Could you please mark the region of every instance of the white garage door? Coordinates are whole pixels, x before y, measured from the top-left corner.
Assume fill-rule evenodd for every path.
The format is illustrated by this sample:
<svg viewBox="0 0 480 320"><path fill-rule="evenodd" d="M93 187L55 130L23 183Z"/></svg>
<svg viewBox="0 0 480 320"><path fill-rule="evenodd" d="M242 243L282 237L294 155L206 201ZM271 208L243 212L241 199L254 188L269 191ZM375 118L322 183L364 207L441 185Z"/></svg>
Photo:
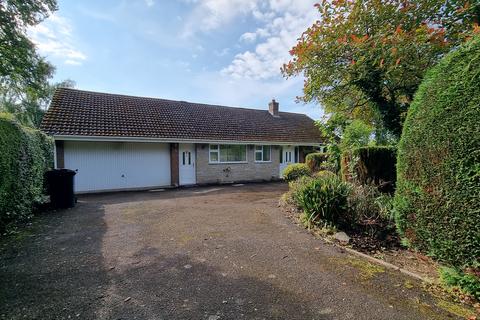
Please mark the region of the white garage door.
<svg viewBox="0 0 480 320"><path fill-rule="evenodd" d="M164 143L141 143L119 142L81 142L65 141L64 148L65 168L77 171L75 178L75 191L79 192L112 190L157 187L170 185L170 154L169 145Z"/></svg>

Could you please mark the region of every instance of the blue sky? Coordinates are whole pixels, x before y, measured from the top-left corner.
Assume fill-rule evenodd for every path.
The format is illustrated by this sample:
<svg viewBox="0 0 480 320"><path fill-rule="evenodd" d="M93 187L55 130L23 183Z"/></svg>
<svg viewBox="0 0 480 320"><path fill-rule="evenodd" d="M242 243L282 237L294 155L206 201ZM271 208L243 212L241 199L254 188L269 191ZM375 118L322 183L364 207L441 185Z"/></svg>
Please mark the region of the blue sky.
<svg viewBox="0 0 480 320"><path fill-rule="evenodd" d="M73 1L59 0L59 10L45 21L29 30L30 36L42 54L57 67L55 81L67 79L75 80L77 88L88 90L165 98L179 100L263 109L273 97L280 102L280 110L304 113L318 120L322 114L321 106L295 102L295 97L302 94L303 77L298 77L286 80L280 74L280 66L289 59L288 51L295 43L300 34L319 17L313 6L316 1L306 0L126 0L91 0Z"/></svg>

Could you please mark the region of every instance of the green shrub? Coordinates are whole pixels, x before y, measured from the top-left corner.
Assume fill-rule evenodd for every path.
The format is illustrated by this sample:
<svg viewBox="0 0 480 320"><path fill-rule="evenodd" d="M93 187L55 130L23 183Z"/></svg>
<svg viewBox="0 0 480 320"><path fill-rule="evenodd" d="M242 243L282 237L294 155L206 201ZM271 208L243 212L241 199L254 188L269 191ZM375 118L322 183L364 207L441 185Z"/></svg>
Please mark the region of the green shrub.
<svg viewBox="0 0 480 320"><path fill-rule="evenodd" d="M389 234L395 234L395 227L392 213L393 209L393 197L388 194L384 194L379 191L377 186L373 185L352 184L352 189L349 195L348 200L350 211L349 217L350 221L350 228L367 234L372 237L383 237Z"/></svg>
<svg viewBox="0 0 480 320"><path fill-rule="evenodd" d="M24 220L31 216L35 206L44 201L44 173L53 163L53 143L51 139L39 131L21 126L9 114L0 114L0 147L2 151L2 155L0 158L0 231L4 230L8 224L18 221Z"/></svg>
<svg viewBox="0 0 480 320"><path fill-rule="evenodd" d="M289 190L286 197L287 203L293 204L299 208L300 208L299 196L303 193L304 188L313 180L313 178L309 176L302 176L297 179L289 182Z"/></svg>
<svg viewBox="0 0 480 320"><path fill-rule="evenodd" d="M411 245L437 258L457 267L479 263L480 251L480 137L479 130L480 108L480 36L476 36L473 40L449 54L435 67L428 72L416 95L407 115L398 149L397 178L397 188L395 199L396 222L400 232Z"/></svg>
<svg viewBox="0 0 480 320"><path fill-rule="evenodd" d="M290 164L284 169L283 174L283 179L287 181L292 181L297 179L302 176L306 176L311 174L311 172L309 168L306 164L302 163L293 163L295 164Z"/></svg>
<svg viewBox="0 0 480 320"><path fill-rule="evenodd" d="M355 216L355 220L358 222L370 220L375 220L380 218L380 209L376 201L380 194L377 187L370 185L353 185L352 190L348 198L349 206L351 210Z"/></svg>
<svg viewBox="0 0 480 320"><path fill-rule="evenodd" d="M455 287L459 288L464 292L474 297L478 300L480 300L480 279L472 274L465 273L454 268L444 267L440 269L440 278L442 282L446 285L450 287Z"/></svg>
<svg viewBox="0 0 480 320"><path fill-rule="evenodd" d="M394 222L394 199L393 195L387 194L383 194L383 193L376 197L375 202L376 203L381 217L387 220Z"/></svg>
<svg viewBox="0 0 480 320"><path fill-rule="evenodd" d="M366 232L372 236L379 236L383 237L396 232L392 216L392 196L380 192L375 185L361 185L348 182L342 182L332 171L319 171L312 176L303 176L289 183L289 190L283 198L285 202L303 210L306 224L325 225L338 227L347 230L357 231L362 233Z"/></svg>
<svg viewBox="0 0 480 320"><path fill-rule="evenodd" d="M315 172L313 176L318 178L329 177L337 177L337 175L331 171L327 170L319 170L321 171Z"/></svg>
<svg viewBox="0 0 480 320"><path fill-rule="evenodd" d="M296 197L300 208L302 208L309 222L315 224L330 224L336 226L343 226L348 223L346 218L348 215L348 204L347 199L350 192L350 186L336 177L328 177L316 178L306 182L300 189Z"/></svg>
<svg viewBox="0 0 480 320"><path fill-rule="evenodd" d="M354 120L344 128L343 133L342 139L340 143L340 149L344 151L351 150L355 148L363 147L368 145L371 141L372 134L374 129L373 127L360 120Z"/></svg>
<svg viewBox="0 0 480 320"><path fill-rule="evenodd" d="M305 160L305 164L310 168L311 172L316 172L316 171L329 169L328 157L328 153L316 152L315 153L311 153L306 156Z"/></svg>
<svg viewBox="0 0 480 320"><path fill-rule="evenodd" d="M351 151L343 153L342 157L341 166L342 177L346 180L349 180L357 182L361 184L374 184L381 187L381 191L388 192L393 192L396 180L396 147L386 146L371 146L358 148Z"/></svg>

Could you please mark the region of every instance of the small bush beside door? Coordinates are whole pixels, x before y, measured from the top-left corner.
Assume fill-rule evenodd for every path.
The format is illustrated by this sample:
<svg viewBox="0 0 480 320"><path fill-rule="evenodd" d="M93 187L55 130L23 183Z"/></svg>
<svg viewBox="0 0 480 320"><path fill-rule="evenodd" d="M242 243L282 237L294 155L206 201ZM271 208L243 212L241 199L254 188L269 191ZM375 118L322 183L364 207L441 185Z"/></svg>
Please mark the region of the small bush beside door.
<svg viewBox="0 0 480 320"><path fill-rule="evenodd" d="M295 164L290 164L284 169L283 173L283 177L285 181L292 181L297 179L302 176L310 175L311 174L311 170L310 169L306 164L302 163L293 163Z"/></svg>

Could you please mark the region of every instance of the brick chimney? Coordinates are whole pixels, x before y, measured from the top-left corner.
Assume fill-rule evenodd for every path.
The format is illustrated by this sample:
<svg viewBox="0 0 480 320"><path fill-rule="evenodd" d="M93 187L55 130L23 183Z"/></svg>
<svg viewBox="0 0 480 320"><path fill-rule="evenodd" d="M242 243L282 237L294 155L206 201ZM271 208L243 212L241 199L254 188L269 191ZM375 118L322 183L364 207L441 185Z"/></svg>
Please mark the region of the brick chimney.
<svg viewBox="0 0 480 320"><path fill-rule="evenodd" d="M279 117L279 103L274 100L276 99L272 99L272 100L269 104L269 112L272 116L277 117Z"/></svg>

